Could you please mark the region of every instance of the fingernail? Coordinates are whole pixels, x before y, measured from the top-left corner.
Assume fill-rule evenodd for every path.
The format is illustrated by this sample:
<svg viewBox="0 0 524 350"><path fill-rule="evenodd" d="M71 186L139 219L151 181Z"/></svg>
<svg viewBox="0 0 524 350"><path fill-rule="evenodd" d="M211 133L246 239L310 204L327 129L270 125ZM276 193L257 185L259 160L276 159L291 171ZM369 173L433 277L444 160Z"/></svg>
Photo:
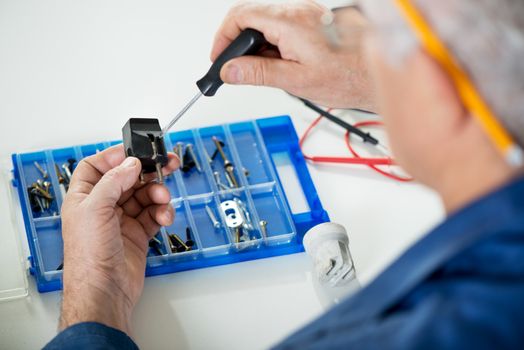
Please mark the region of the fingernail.
<svg viewBox="0 0 524 350"><path fill-rule="evenodd" d="M125 160L122 164L123 167L128 167L130 168L135 166L136 164L136 158L130 157L129 157L125 159Z"/></svg>
<svg viewBox="0 0 524 350"><path fill-rule="evenodd" d="M164 217L167 223L171 223L173 219L173 214L169 209L165 211Z"/></svg>
<svg viewBox="0 0 524 350"><path fill-rule="evenodd" d="M233 83L241 83L243 79L243 74L239 67L233 64L230 64L230 65L226 67L226 75L228 82Z"/></svg>

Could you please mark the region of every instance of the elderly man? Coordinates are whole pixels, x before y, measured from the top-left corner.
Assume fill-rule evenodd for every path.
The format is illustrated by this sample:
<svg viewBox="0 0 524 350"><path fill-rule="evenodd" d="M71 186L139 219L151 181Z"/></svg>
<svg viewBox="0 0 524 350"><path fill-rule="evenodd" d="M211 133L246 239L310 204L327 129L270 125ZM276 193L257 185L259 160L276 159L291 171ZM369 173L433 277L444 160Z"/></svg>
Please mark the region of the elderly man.
<svg viewBox="0 0 524 350"><path fill-rule="evenodd" d="M415 179L439 192L449 216L447 220L411 248L368 286L280 344L278 349L376 348L380 349L477 348L522 348L524 341L524 184L520 168L510 164L465 102L454 79L435 57L422 47L394 1L368 0L362 4L366 20L355 11L335 16L343 49L334 49L318 25L328 10L312 2L284 5L242 4L231 10L217 34L211 56L213 60L244 27L260 30L274 47L257 57L242 57L230 61L221 72L223 80L229 83L273 86L324 105L335 107L355 107L379 111L384 117L396 159ZM124 159L122 149L114 148L83 161L76 171L63 208L63 229L65 256L64 297L60 333L46 348L136 348L129 336L129 319L143 286L147 242L160 226L170 224L174 217L167 190L159 184L135 185L141 168L136 159ZM517 0L412 0L415 5L466 72L503 127L520 146L524 145L524 106L519 99L524 90L524 2ZM176 170L177 160L173 157L165 172Z"/></svg>

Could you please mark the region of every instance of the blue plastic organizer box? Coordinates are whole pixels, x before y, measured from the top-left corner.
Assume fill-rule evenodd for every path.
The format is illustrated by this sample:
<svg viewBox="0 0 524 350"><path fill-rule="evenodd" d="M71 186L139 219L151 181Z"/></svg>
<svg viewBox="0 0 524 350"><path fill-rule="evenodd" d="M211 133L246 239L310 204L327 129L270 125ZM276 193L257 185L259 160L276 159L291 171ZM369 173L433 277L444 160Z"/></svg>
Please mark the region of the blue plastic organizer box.
<svg viewBox="0 0 524 350"><path fill-rule="evenodd" d="M319 199L298 144L298 138L290 118L282 116L171 133L165 137L166 148L171 151L177 143L193 144L197 158L202 166L202 171L178 171L165 179L165 184L169 189L177 212L173 226L162 228L156 237L158 246L149 252L146 275L155 275L287 254L303 251L302 238L308 229L329 219ZM12 155L14 178L13 182L19 196L30 252L30 273L35 276L39 292L45 292L61 289L63 249L60 212L63 199L60 187L58 170L71 159L79 160L120 142L110 142ZM293 167L309 208L292 214L275 162L276 158L289 160L289 165ZM225 213L220 204L236 198L243 203L253 225L246 240L239 241L234 230L227 226ZM223 164L219 156L210 163L204 160L215 151L213 135L225 143L224 151L234 164L239 187L230 189L217 183L214 171L223 169ZM54 199L44 210L35 210L35 205L28 193L28 187L43 177L41 170L48 172L47 180L51 183L50 192ZM167 234L175 233L184 239L187 226L195 243L191 250L173 253ZM207 212L206 206L211 209L219 222L215 227ZM261 229L260 221L268 222L265 230ZM35 161L44 169L36 169Z"/></svg>

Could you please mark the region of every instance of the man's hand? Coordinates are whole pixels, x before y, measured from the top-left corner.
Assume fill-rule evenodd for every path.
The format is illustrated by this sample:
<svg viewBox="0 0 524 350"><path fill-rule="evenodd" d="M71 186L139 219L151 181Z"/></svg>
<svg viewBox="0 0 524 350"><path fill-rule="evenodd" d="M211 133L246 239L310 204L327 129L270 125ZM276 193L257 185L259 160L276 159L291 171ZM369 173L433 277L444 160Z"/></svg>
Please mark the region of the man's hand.
<svg viewBox="0 0 524 350"><path fill-rule="evenodd" d="M245 28L253 28L263 33L267 41L275 46L257 56L245 56L231 60L222 68L221 77L224 82L234 84L262 85L280 88L292 94L308 99L325 106L347 108L356 108L375 110L373 94L365 63L362 45L356 45L349 50L338 49L332 46L324 34L320 18L330 10L312 1L298 3L279 5L271 5L251 3L243 3L231 9L216 35L211 54L212 62ZM366 21L356 10L347 10L342 19L346 26L357 27Z"/></svg>
<svg viewBox="0 0 524 350"><path fill-rule="evenodd" d="M129 320L133 309L141 294L143 288L148 242L158 231L161 226L171 225L174 219L174 211L170 203L170 193L163 185L152 183L142 185L138 183L141 165L137 158L125 158L123 147L119 145L81 161L75 171L62 208L62 221L64 249L63 303L62 307L61 330L75 323L90 321L99 322L129 333ZM178 159L170 153L170 162L163 170L166 175L175 170L179 164Z"/></svg>

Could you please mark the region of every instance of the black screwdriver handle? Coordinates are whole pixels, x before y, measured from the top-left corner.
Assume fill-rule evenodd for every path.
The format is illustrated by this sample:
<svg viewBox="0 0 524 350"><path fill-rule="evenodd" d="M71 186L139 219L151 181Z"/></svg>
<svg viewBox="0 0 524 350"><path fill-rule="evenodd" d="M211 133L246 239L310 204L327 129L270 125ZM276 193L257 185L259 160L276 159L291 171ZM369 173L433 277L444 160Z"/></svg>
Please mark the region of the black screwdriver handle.
<svg viewBox="0 0 524 350"><path fill-rule="evenodd" d="M197 85L204 96L214 96L217 91L224 83L220 77L220 73L221 69L225 63L234 58L247 55L253 55L259 52L267 43L262 33L253 29L246 29L240 33L240 34L216 59L211 66L209 70L204 77L197 81Z"/></svg>

